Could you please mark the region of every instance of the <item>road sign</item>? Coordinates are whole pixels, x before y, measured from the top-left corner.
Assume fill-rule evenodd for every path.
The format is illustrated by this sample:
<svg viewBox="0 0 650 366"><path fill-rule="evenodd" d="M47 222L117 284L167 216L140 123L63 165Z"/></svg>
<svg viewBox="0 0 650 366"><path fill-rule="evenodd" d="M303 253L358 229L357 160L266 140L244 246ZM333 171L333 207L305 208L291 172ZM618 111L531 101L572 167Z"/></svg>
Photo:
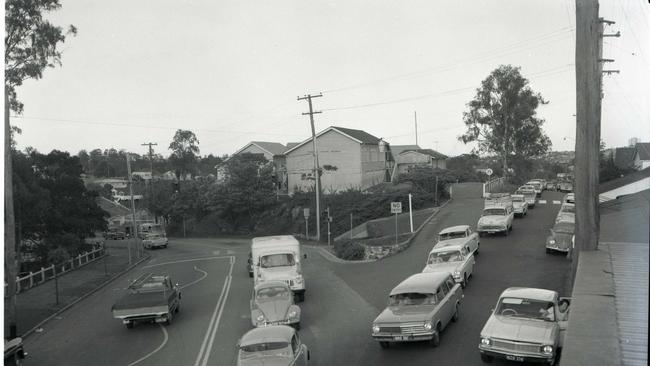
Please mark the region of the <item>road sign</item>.
<svg viewBox="0 0 650 366"><path fill-rule="evenodd" d="M486 169L485 173L489 176L491 176L493 174L493 170L489 168L487 169Z"/></svg>
<svg viewBox="0 0 650 366"><path fill-rule="evenodd" d="M307 219L309 218L310 214L310 209L308 208L304 208L304 218Z"/></svg>
<svg viewBox="0 0 650 366"><path fill-rule="evenodd" d="M400 202L391 202L391 213L393 213L397 214L402 213L402 203Z"/></svg>

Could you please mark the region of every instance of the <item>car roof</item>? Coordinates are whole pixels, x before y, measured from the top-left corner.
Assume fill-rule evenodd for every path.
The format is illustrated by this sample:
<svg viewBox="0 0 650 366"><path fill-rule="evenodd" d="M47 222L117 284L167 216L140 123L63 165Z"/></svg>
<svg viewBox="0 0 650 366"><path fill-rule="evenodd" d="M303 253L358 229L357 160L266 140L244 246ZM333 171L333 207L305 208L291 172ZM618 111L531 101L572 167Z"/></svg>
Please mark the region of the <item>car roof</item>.
<svg viewBox="0 0 650 366"><path fill-rule="evenodd" d="M511 197L514 198L524 198L524 195L522 194L512 194Z"/></svg>
<svg viewBox="0 0 650 366"><path fill-rule="evenodd" d="M465 231L466 230L469 228L469 225L458 225L456 226L448 227L440 231L438 235L443 234L451 232Z"/></svg>
<svg viewBox="0 0 650 366"><path fill-rule="evenodd" d="M290 342L292 337L295 333L294 328L284 325L271 325L262 327L254 328L243 335L240 341L240 346L244 346L266 342Z"/></svg>
<svg viewBox="0 0 650 366"><path fill-rule="evenodd" d="M546 301L555 301L559 294L555 291L544 289L535 288L517 287L510 287L503 291L500 298L505 297L523 298L530 299Z"/></svg>
<svg viewBox="0 0 650 366"><path fill-rule="evenodd" d="M286 282L280 281L264 281L255 286L256 291L260 289L272 287L276 287L281 286L279 287L289 288L289 287Z"/></svg>
<svg viewBox="0 0 650 366"><path fill-rule="evenodd" d="M431 250L429 254L433 253L434 252L449 251L454 250L460 250L466 247L465 246L465 245L454 242L450 242L449 244L445 244L444 240L438 244Z"/></svg>
<svg viewBox="0 0 650 366"><path fill-rule="evenodd" d="M272 236L254 237L252 240L253 243L282 243L291 242L298 243L297 239L294 236L290 235L279 235L277 236Z"/></svg>
<svg viewBox="0 0 650 366"><path fill-rule="evenodd" d="M569 230L574 231L575 229L575 222L567 221L561 221L557 223L556 223L553 228L554 231L563 230Z"/></svg>
<svg viewBox="0 0 650 366"><path fill-rule="evenodd" d="M429 273L418 273L411 276L404 280L394 288L391 290L390 295L413 292L424 293L435 293L439 285L451 275L445 272L431 272Z"/></svg>

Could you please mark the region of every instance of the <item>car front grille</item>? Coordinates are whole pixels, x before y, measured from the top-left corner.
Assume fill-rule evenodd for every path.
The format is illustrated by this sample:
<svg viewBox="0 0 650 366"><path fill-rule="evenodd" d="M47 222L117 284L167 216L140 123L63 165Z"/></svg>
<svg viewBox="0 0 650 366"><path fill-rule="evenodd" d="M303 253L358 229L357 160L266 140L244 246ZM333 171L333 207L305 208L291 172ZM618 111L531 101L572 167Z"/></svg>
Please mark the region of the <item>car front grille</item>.
<svg viewBox="0 0 650 366"><path fill-rule="evenodd" d="M393 326L380 326L380 333L404 334L410 334L428 332L430 332L424 329L423 323L407 323Z"/></svg>
<svg viewBox="0 0 650 366"><path fill-rule="evenodd" d="M532 353L539 354L541 349L541 344L523 342L519 342L507 340L503 340L495 339L493 342L493 347L498 348L505 350L517 352Z"/></svg>
<svg viewBox="0 0 650 366"><path fill-rule="evenodd" d="M484 230L503 230L503 226L497 225L484 225L486 226L481 226L481 229Z"/></svg>

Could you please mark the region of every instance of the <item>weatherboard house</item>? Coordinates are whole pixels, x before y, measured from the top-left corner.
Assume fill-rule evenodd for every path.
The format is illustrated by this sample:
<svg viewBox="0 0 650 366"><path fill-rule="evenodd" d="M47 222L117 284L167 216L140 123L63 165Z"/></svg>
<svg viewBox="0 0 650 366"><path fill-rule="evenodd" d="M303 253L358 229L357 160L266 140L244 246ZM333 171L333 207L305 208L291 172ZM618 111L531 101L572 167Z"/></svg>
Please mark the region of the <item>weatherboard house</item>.
<svg viewBox="0 0 650 366"><path fill-rule="evenodd" d="M320 132L316 136L316 144L321 172L321 181L322 191L326 193L342 191L349 189L366 189L377 184L390 181L390 175L393 165L393 161L389 145L382 140L364 131L360 130L331 126ZM314 189L315 182L312 138L310 138L284 151L288 176L288 192L307 191Z"/></svg>
<svg viewBox="0 0 650 366"><path fill-rule="evenodd" d="M287 185L286 162L284 153L287 149L287 146L276 142L258 141L251 141L243 147L238 150L225 160L227 161L235 156L247 153L254 154L258 154L264 156L268 162L273 164L278 189L282 191L286 191ZM225 174L223 167L218 166L217 169L219 181L223 181Z"/></svg>

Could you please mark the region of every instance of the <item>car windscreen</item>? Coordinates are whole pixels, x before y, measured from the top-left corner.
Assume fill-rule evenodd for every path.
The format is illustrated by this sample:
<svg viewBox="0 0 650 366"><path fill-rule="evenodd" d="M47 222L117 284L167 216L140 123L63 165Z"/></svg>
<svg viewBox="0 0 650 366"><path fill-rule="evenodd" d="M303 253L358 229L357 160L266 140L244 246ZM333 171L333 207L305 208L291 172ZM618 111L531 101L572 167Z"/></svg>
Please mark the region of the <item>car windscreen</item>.
<svg viewBox="0 0 650 366"><path fill-rule="evenodd" d="M493 215L501 216L505 216L506 214L505 210L500 208L492 208L490 209L484 209L482 215L485 216L495 216Z"/></svg>
<svg viewBox="0 0 650 366"><path fill-rule="evenodd" d="M437 252L431 253L428 260L428 264L432 264L450 262L457 262L462 261L462 254L458 251L447 251L445 252Z"/></svg>
<svg viewBox="0 0 650 366"><path fill-rule="evenodd" d="M283 342L277 341L279 342L266 342L240 346L240 351L242 352L242 356L248 356L255 353L260 352L279 351L278 354L284 354L287 350L289 346L289 342Z"/></svg>
<svg viewBox="0 0 650 366"><path fill-rule="evenodd" d="M282 297L286 297L290 296L290 292L288 288L280 286L275 286L271 287L266 287L258 289L256 295L257 299L274 299Z"/></svg>
<svg viewBox="0 0 650 366"><path fill-rule="evenodd" d="M440 241L445 240L457 238L461 238L465 237L465 233L464 231L461 231L457 232L451 232L443 233L439 235L439 239Z"/></svg>
<svg viewBox="0 0 650 366"><path fill-rule="evenodd" d="M523 196L521 197L512 197L512 201L515 202L525 202L525 198Z"/></svg>
<svg viewBox="0 0 650 366"><path fill-rule="evenodd" d="M436 305L436 299L434 293L402 293L389 296L388 306L404 306L427 305Z"/></svg>
<svg viewBox="0 0 650 366"><path fill-rule="evenodd" d="M522 298L505 297L500 299L498 306L495 310L495 314L504 316L513 317L547 320L554 320L554 306L553 302Z"/></svg>
<svg viewBox="0 0 650 366"><path fill-rule="evenodd" d="M293 254L289 253L284 254L274 254L270 255L262 256L260 260L260 266L263 268L268 268L288 266L295 266L295 260Z"/></svg>

